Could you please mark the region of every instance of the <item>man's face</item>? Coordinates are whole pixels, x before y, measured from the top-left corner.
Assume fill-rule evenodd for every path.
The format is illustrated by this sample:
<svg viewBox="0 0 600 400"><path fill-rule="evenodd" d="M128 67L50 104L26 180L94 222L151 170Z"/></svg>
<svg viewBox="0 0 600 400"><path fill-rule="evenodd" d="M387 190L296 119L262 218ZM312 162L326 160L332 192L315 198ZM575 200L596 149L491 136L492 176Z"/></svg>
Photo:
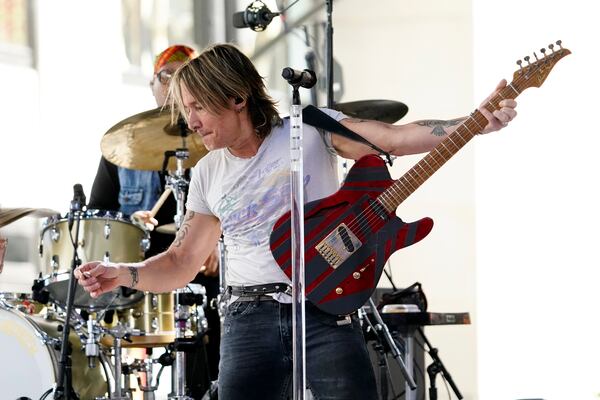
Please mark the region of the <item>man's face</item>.
<svg viewBox="0 0 600 400"><path fill-rule="evenodd" d="M189 128L196 133L202 136L203 142L208 150L213 150L228 147L235 147L240 141L241 126L240 122L241 114L236 110L242 106L235 103L233 99L230 99L229 108L221 110L218 114L214 114L202 108L185 86L181 84L181 93L184 109L187 119Z"/></svg>
<svg viewBox="0 0 600 400"><path fill-rule="evenodd" d="M158 107L161 107L165 104L167 96L168 88L171 77L175 72L183 63L182 61L175 61L164 64L153 77L150 83L150 85Z"/></svg>

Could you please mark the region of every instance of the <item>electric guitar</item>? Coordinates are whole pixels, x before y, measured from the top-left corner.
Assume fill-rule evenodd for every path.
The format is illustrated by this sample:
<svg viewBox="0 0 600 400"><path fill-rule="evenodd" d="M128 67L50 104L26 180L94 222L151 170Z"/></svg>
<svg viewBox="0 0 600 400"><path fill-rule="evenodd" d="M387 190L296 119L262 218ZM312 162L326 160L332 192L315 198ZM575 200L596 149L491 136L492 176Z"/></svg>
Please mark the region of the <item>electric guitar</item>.
<svg viewBox="0 0 600 400"><path fill-rule="evenodd" d="M476 109L458 128L432 150L398 180L392 180L383 160L379 156L371 155L362 158L353 165L340 189L331 196L305 204L305 293L308 300L325 312L338 315L348 314L363 306L374 290L380 278L386 261L395 251L420 241L429 234L433 226L433 220L427 217L408 224L396 216L396 208L488 124L487 119ZM484 107L491 112L499 108L499 102L506 98L516 98L528 87L540 87L556 63L571 52L558 42L556 51L553 45L549 45L550 53L543 49L541 59L534 53L536 61L532 62L525 56L526 66L519 60L519 69L513 74L513 81L495 95ZM292 261L290 219L289 211L276 222L270 237L270 248L277 263L290 278L292 277Z"/></svg>

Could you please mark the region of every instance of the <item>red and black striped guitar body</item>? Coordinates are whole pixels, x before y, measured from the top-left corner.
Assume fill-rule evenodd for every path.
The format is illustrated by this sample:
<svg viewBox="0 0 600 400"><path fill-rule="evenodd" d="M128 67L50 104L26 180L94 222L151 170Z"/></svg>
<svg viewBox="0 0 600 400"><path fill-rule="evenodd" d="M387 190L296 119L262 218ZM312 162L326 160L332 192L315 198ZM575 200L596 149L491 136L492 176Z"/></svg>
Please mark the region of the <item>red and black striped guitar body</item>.
<svg viewBox="0 0 600 400"><path fill-rule="evenodd" d="M382 159L377 156L366 156L355 163L341 188L331 196L305 204L305 292L308 299L320 309L331 314L348 314L358 309L366 302L378 283L386 261L395 251L419 241L429 234L434 223L429 217L407 224L396 216L394 211L388 212L375 199L393 183ZM286 274L291 278L292 274L291 262L290 211L277 220L270 238L271 251L275 259Z"/></svg>
<svg viewBox="0 0 600 400"><path fill-rule="evenodd" d="M426 218L410 223L405 223L395 216L396 208L488 124L488 119L477 109L450 134L398 180L392 181L383 161L378 156L367 156L359 160L351 169L345 182L338 192L328 197L305 204L305 290L308 300L324 311L333 314L346 314L354 311L363 305L372 293L382 273L385 262L393 252L423 239L432 230L433 220ZM512 82L501 89L482 106L490 113L500 108L499 104L502 99L514 99L528 87L540 87L556 63L571 52L556 41L559 48L555 50L554 45L549 45L551 54L542 49L543 57L532 63L526 58L528 65L519 65ZM287 275L291 277L290 212L277 220L270 238L270 245L274 258Z"/></svg>

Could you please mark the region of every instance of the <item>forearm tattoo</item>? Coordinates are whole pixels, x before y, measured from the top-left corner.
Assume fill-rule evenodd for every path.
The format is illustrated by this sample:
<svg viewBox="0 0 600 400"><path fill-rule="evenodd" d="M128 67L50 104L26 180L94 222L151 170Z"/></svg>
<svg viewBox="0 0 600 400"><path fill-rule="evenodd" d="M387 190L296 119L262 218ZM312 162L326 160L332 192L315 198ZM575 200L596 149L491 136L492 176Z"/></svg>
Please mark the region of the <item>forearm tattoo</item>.
<svg viewBox="0 0 600 400"><path fill-rule="evenodd" d="M464 120L464 118L457 118L459 119L447 120L423 120L414 122L418 125L433 128L431 134L438 136L443 136L448 134L444 128L454 126L458 124Z"/></svg>
<svg viewBox="0 0 600 400"><path fill-rule="evenodd" d="M190 220L195 216L195 212L191 211L188 211L185 216L185 218L182 224L177 233L177 235L173 243L174 247L180 247L182 244L182 242L187 235L189 231L190 225Z"/></svg>
<svg viewBox="0 0 600 400"><path fill-rule="evenodd" d="M131 277L132 282L131 283L130 287L133 288L135 288L136 287L138 282L139 282L139 272L137 268L133 267L128 267Z"/></svg>

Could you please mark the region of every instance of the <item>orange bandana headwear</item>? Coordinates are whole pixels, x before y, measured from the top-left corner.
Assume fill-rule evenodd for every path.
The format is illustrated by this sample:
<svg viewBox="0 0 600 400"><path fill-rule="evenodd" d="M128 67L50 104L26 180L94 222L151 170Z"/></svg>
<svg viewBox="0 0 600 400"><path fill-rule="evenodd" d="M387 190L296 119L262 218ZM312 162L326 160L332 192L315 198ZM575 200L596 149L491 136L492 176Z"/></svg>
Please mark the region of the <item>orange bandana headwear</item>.
<svg viewBox="0 0 600 400"><path fill-rule="evenodd" d="M169 47L157 55L155 59L154 68L154 73L156 74L162 66L170 62L174 62L179 61L184 62L196 57L198 55L195 50L187 46L183 45L174 45Z"/></svg>

